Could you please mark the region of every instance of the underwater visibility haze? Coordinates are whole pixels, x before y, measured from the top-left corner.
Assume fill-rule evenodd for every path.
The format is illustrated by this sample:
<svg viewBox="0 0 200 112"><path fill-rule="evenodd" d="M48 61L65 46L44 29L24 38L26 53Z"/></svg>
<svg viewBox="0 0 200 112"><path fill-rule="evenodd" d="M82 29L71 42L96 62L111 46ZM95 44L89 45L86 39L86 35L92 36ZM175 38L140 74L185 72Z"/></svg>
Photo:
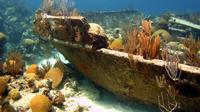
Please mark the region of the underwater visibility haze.
<svg viewBox="0 0 200 112"><path fill-rule="evenodd" d="M0 0L0 112L200 112L200 26L200 1L196 0L118 0L16 0Z"/></svg>

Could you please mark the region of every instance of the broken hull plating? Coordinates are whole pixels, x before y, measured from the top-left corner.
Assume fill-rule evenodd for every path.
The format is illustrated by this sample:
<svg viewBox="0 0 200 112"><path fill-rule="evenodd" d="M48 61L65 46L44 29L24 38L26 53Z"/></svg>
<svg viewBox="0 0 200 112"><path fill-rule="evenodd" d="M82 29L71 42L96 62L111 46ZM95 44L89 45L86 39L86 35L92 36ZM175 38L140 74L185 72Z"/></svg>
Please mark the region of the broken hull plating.
<svg viewBox="0 0 200 112"><path fill-rule="evenodd" d="M161 94L161 92L164 93L163 89L159 88L156 81L155 76L162 76L162 74L167 74L164 65L164 61L160 60L146 60L139 56L128 55L127 53L115 51L107 49L102 49L95 51L77 44L73 44L55 39L52 42L53 44L65 57L68 60L81 72L95 83L100 86L112 92L117 95L132 100L130 99L138 100L144 103L153 104L158 105L158 98ZM193 111L199 110L200 105L199 88L193 88L197 89L195 96L186 96L179 94L176 96L176 100L180 106L181 110L194 112ZM188 80L194 80L193 79L198 81L200 78L200 69L198 68L185 65L181 65L182 73L181 78ZM183 84L182 86L190 87ZM131 62L130 57L132 57L132 61ZM191 89L193 87L191 84ZM193 94L193 92L190 93ZM180 91L183 92L185 91Z"/></svg>

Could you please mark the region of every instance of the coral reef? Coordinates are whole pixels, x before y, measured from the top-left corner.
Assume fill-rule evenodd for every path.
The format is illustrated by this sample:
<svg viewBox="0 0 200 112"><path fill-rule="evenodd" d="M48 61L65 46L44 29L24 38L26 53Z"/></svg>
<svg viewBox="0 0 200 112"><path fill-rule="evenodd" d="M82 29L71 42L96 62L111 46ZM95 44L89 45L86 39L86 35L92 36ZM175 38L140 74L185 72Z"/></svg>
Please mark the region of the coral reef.
<svg viewBox="0 0 200 112"><path fill-rule="evenodd" d="M30 103L30 107L32 111L33 112L49 112L52 106L51 102L47 96L43 95L37 95L31 99Z"/></svg>

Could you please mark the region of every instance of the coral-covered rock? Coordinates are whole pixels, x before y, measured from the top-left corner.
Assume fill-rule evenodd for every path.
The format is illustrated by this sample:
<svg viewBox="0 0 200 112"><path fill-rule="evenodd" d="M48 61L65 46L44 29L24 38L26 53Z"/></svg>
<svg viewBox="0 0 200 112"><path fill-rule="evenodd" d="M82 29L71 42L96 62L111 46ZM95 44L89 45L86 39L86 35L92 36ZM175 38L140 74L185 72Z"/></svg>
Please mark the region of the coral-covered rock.
<svg viewBox="0 0 200 112"><path fill-rule="evenodd" d="M64 74L62 70L60 68L56 67L51 69L46 73L45 78L45 79L49 79L52 80L52 88L55 88L59 86L62 81Z"/></svg>
<svg viewBox="0 0 200 112"><path fill-rule="evenodd" d="M31 99L31 100L29 105L32 111L33 112L49 112L52 106L52 104L48 97L44 95L38 95L34 97Z"/></svg>

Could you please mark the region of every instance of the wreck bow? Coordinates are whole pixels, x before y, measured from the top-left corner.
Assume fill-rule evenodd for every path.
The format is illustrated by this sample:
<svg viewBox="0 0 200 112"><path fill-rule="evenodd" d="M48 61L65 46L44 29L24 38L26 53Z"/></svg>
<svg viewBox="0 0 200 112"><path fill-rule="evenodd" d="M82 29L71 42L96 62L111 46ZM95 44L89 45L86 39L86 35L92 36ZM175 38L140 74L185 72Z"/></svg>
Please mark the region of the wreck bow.
<svg viewBox="0 0 200 112"><path fill-rule="evenodd" d="M166 91L158 86L158 79L162 79L157 77L161 77L168 74L165 69L165 62L161 60L145 60L140 56L132 55L122 52L106 49L107 45L106 38L102 35L98 35L89 31L90 27L85 18L80 16L76 17L51 16L47 15L44 16L41 12L36 12L36 18L34 24L34 30L41 36L53 42L52 43L65 57L68 60L80 71L87 77L97 84L103 87L117 95L130 99L135 99L146 103L159 105L163 107L162 102L158 101L159 98L165 96ZM180 82L175 82L171 81L167 82L177 90L175 92L176 96L176 100L173 105L179 107L185 111L195 111L199 109L200 103L200 68L180 64L181 73ZM174 99L169 103L173 103ZM163 99L159 99L162 100L167 100Z"/></svg>

